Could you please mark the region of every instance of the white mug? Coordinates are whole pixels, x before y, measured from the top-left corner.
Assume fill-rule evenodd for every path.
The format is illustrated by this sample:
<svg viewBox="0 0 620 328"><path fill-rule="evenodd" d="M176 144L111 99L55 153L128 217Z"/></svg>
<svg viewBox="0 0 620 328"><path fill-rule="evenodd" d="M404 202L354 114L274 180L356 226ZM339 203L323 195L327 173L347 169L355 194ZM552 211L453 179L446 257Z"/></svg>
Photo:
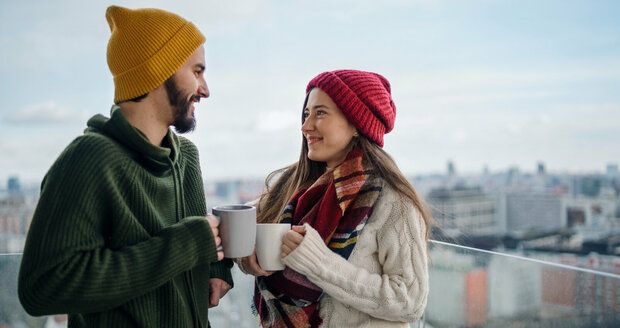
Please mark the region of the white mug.
<svg viewBox="0 0 620 328"><path fill-rule="evenodd" d="M256 231L256 252L258 263L263 270L268 271L274 271L283 270L285 267L281 260L281 249L283 237L291 228L291 224L287 223L266 223L262 224L257 224Z"/></svg>

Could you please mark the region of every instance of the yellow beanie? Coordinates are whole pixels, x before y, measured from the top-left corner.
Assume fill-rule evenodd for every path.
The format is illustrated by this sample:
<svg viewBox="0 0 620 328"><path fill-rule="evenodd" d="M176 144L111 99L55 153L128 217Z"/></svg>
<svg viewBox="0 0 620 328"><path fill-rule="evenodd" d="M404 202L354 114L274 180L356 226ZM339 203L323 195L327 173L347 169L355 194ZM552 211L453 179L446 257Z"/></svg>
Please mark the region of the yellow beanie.
<svg viewBox="0 0 620 328"><path fill-rule="evenodd" d="M200 46L205 42L205 38L194 24L175 14L159 9L138 9L134 10L117 6L109 6L106 12L106 17L111 30L111 35L107 50L107 60L109 68L114 78L115 90L115 103L117 103L143 95L155 89L178 70L182 65L194 52Z"/></svg>

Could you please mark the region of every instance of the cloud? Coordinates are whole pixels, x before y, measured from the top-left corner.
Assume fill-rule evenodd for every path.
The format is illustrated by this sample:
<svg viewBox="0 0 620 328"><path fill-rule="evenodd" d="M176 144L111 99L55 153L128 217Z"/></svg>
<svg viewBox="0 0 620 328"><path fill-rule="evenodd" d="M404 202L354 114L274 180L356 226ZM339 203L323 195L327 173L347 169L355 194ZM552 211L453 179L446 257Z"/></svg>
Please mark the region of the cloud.
<svg viewBox="0 0 620 328"><path fill-rule="evenodd" d="M611 81L616 81L620 76L620 61L614 59L600 62L581 62L582 67L568 67L576 63L554 66L543 70L538 68L501 70L489 68L464 69L452 71L438 71L422 73L409 72L405 71L394 74L393 85L396 93L403 97L416 97L446 105L450 104L477 103L494 101L508 101L518 99L538 99L550 97L562 97L569 93L574 92L574 85L581 85L583 88L598 84L606 85Z"/></svg>
<svg viewBox="0 0 620 328"><path fill-rule="evenodd" d="M62 151L80 132L83 128L80 126L37 125L35 129L24 129L24 127L8 125L1 128L7 133L4 138L0 138L0 173L0 185L11 175L17 175L22 181L39 183L41 179ZM19 137L6 138L7 136L21 136Z"/></svg>
<svg viewBox="0 0 620 328"><path fill-rule="evenodd" d="M81 114L66 107L56 104L53 100L41 103L33 104L22 108L5 116L4 120L9 123L26 124L59 124L72 123L84 120Z"/></svg>

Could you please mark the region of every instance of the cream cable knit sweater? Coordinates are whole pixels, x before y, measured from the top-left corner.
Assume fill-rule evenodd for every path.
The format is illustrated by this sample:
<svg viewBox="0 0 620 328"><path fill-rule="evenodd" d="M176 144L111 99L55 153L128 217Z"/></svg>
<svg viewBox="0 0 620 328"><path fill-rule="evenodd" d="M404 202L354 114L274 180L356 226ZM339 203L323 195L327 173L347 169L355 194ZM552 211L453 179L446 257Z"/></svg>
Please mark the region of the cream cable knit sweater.
<svg viewBox="0 0 620 328"><path fill-rule="evenodd" d="M306 224L306 235L299 247L283 259L284 264L308 277L308 279L323 289L325 293L320 304L320 314L323 320L323 327L408 327L407 322L414 322L422 316L426 306L428 291L428 278L427 245L424 237L425 227L419 211L389 186L385 186L376 204L372 215L367 222L348 261L331 251L324 243L317 231Z"/></svg>

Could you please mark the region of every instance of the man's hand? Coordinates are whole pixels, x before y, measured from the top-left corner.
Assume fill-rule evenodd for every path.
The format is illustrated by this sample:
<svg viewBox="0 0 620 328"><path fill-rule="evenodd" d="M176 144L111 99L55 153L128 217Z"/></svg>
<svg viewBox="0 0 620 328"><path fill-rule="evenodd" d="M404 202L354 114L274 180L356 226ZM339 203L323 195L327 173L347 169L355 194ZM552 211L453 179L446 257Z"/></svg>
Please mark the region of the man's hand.
<svg viewBox="0 0 620 328"><path fill-rule="evenodd" d="M221 243L221 239L219 236L219 231L218 227L220 223L220 219L216 216L210 214L206 217L210 225L214 239L217 252L217 256L218 260L219 261L223 260L224 256L223 248L222 247Z"/></svg>
<svg viewBox="0 0 620 328"><path fill-rule="evenodd" d="M229 284L223 280L218 278L211 278L209 281L210 290L209 303L209 308L214 307L219 305L220 299L232 288Z"/></svg>

